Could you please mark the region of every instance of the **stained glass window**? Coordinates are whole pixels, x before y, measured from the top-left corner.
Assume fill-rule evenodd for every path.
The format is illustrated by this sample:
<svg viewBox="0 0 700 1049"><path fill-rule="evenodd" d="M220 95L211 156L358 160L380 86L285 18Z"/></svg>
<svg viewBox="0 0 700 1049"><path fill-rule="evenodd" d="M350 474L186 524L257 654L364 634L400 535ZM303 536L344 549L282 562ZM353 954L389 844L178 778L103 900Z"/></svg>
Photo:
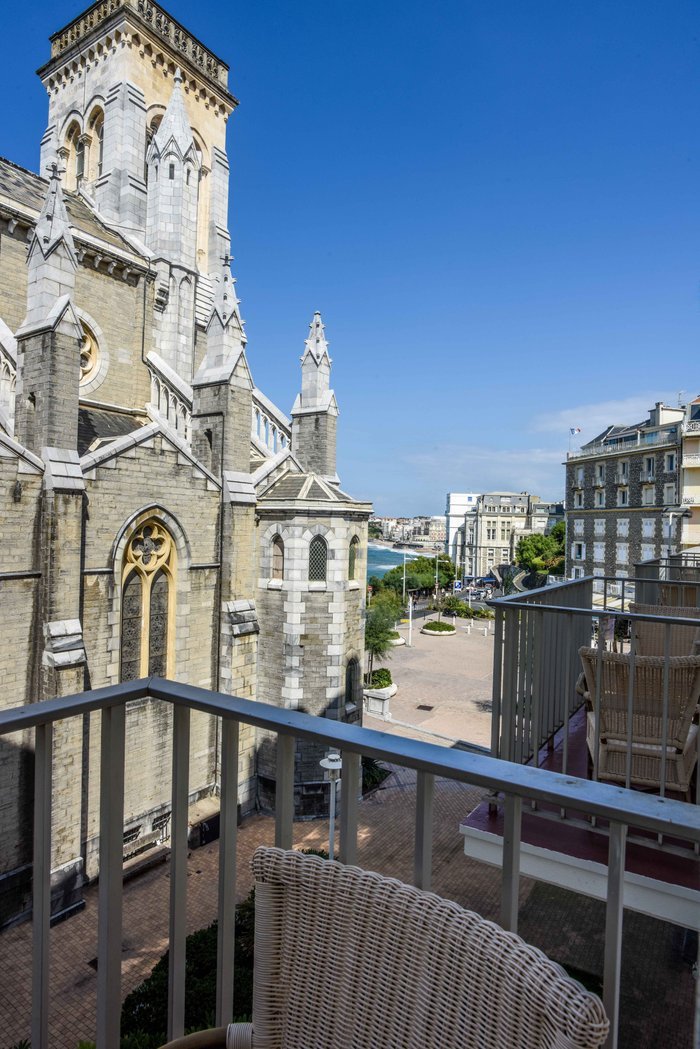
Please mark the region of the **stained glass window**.
<svg viewBox="0 0 700 1049"><path fill-rule="evenodd" d="M320 536L315 536L311 541L309 549L309 581L325 581L327 569L327 545L324 539Z"/></svg>
<svg viewBox="0 0 700 1049"><path fill-rule="evenodd" d="M128 545L124 559L121 625L121 680L132 680L149 675L167 676L169 671L169 636L173 610L175 549L171 536L159 521L150 519L137 528Z"/></svg>

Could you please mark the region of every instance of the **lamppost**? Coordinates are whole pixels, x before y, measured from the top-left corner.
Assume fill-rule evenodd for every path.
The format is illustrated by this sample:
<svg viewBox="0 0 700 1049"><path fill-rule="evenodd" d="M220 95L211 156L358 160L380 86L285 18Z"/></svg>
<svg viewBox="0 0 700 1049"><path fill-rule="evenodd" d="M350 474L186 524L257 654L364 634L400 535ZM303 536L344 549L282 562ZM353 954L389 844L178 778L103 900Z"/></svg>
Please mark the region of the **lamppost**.
<svg viewBox="0 0 700 1049"><path fill-rule="evenodd" d="M336 805L336 792L342 769L342 759L339 751L329 751L328 755L319 762L327 773L330 785L329 833L329 859L334 860L335 815Z"/></svg>
<svg viewBox="0 0 700 1049"><path fill-rule="evenodd" d="M403 574L402 595L402 599L405 604L406 588L406 553L404 550L403 555Z"/></svg>

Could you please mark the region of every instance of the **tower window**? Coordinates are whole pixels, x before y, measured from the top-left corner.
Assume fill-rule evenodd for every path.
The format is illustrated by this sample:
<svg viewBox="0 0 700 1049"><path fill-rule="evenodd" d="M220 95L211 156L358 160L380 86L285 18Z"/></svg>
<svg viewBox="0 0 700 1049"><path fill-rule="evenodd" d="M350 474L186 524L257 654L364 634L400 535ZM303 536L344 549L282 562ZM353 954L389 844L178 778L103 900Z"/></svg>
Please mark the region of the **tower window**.
<svg viewBox="0 0 700 1049"><path fill-rule="evenodd" d="M349 553L348 576L349 580L354 580L355 576L357 555L359 548L359 540L358 536L354 536L350 542Z"/></svg>
<svg viewBox="0 0 700 1049"><path fill-rule="evenodd" d="M284 543L280 536L276 535L272 541L272 566L271 577L275 579L283 579L284 575Z"/></svg>
<svg viewBox="0 0 700 1049"><path fill-rule="evenodd" d="M175 174L175 166L172 162L169 166L169 178L170 180L174 180Z"/></svg>
<svg viewBox="0 0 700 1049"><path fill-rule="evenodd" d="M309 549L309 571L308 575L309 581L316 581L325 582L327 575L327 545L324 539L320 536L315 536L311 541Z"/></svg>
<svg viewBox="0 0 700 1049"><path fill-rule="evenodd" d="M124 559L121 619L121 680L126 681L149 675L167 676L171 657L170 633L173 621L175 549L171 536L160 522L152 518L137 529L130 542Z"/></svg>

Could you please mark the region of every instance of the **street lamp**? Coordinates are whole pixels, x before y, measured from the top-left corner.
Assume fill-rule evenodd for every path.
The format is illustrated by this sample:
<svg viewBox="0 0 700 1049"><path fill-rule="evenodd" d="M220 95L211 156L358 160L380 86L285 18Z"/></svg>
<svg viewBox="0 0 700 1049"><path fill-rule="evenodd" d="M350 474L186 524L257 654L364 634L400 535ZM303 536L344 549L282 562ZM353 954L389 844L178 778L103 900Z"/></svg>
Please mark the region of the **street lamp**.
<svg viewBox="0 0 700 1049"><path fill-rule="evenodd" d="M329 838L329 859L334 860L335 815L336 805L336 792L342 769L342 759L339 751L329 751L328 755L320 761L320 764L327 773L330 784Z"/></svg>

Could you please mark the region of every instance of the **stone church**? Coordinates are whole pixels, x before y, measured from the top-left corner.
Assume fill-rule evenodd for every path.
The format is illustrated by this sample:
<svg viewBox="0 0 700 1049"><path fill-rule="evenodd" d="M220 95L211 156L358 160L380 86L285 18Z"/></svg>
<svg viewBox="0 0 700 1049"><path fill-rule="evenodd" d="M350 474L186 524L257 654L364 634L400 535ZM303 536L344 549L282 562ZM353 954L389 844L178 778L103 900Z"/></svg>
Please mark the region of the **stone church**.
<svg viewBox="0 0 700 1049"><path fill-rule="evenodd" d="M230 262L226 130L237 103L228 89L228 66L151 0L102 0L51 37L50 59L38 72L50 100L38 175L0 159L0 601L3 635L0 657L3 707L24 704L156 674L345 722L361 718L367 522L371 508L342 491L336 471L337 402L330 384L331 363L321 315L314 314L301 359L300 387L288 417L254 385ZM58 912L79 904L82 884L98 872L99 714L61 724L54 739L53 905ZM124 857L168 838L171 710L146 699L132 704L128 715ZM0 926L27 909L30 889L33 738L6 736L0 750ZM219 780L218 720L193 713L190 785L191 821L216 815ZM271 806L275 792L275 750L251 730L242 735L238 796L242 811ZM298 751L294 790L298 815L313 815L326 805L319 750L307 747Z"/></svg>

